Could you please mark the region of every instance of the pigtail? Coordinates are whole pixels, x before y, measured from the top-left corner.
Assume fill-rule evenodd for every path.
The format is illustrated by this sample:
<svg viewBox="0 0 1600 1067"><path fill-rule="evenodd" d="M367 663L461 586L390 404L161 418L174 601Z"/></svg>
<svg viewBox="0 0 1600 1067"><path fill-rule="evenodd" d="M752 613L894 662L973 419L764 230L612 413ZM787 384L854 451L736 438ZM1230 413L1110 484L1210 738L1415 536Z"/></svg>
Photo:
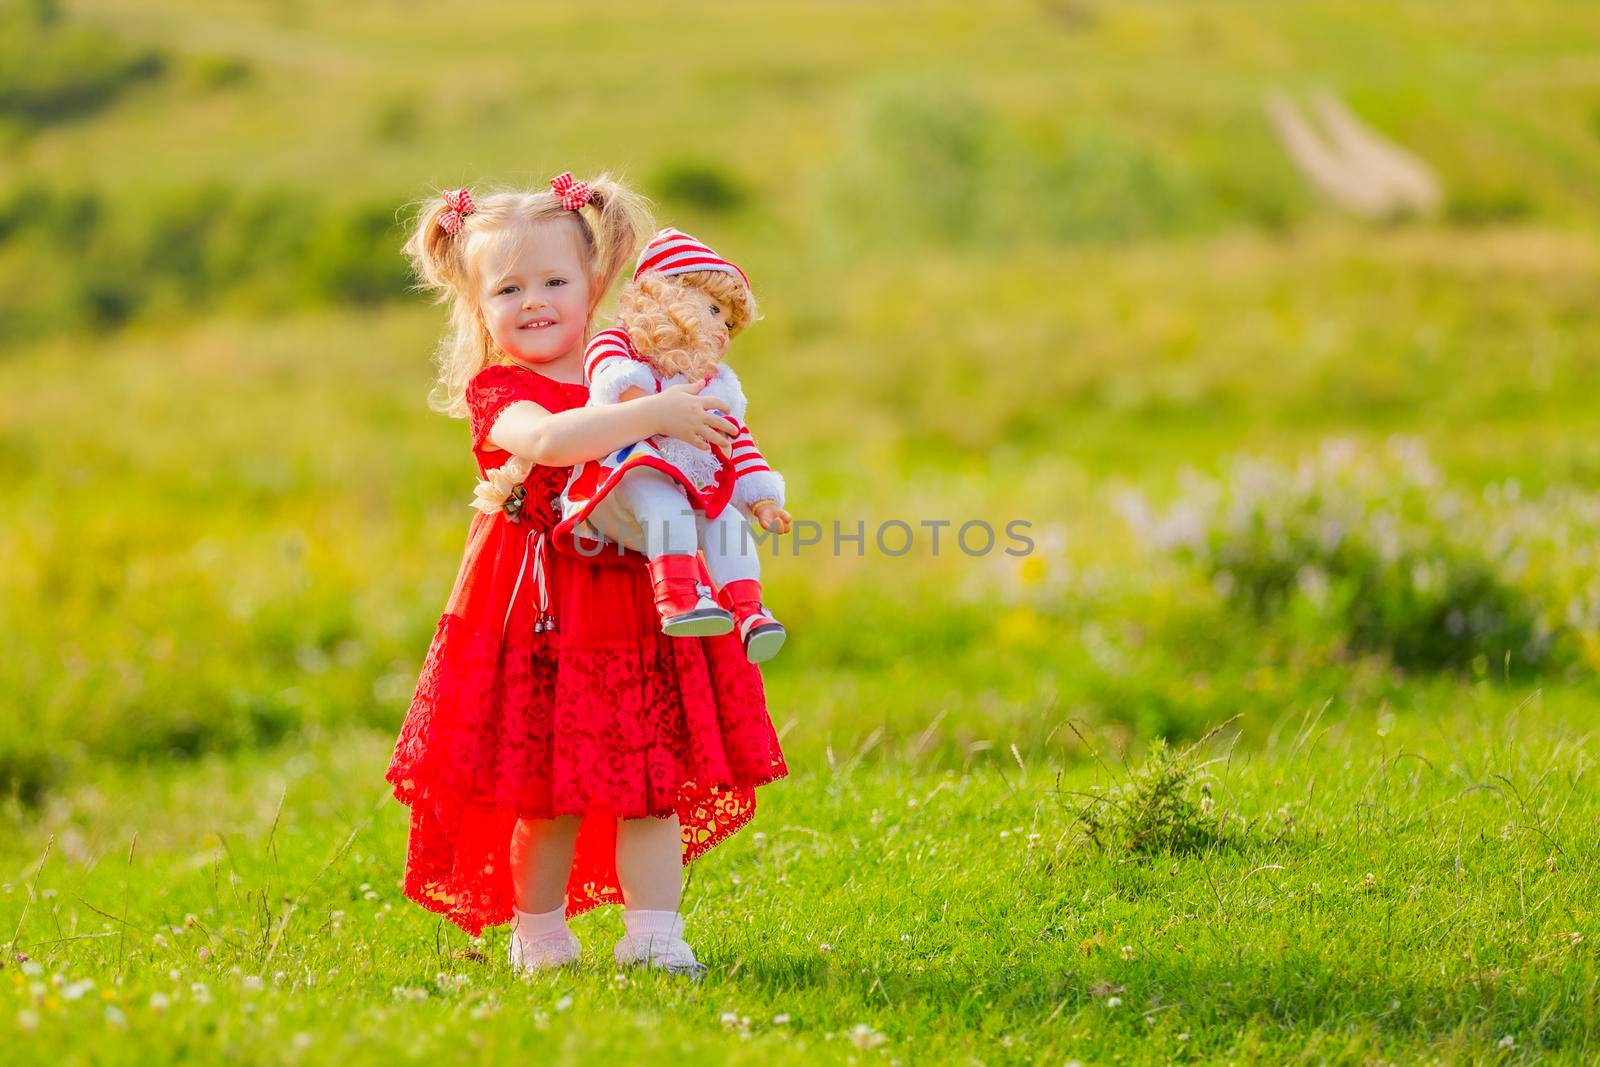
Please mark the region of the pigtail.
<svg viewBox="0 0 1600 1067"><path fill-rule="evenodd" d="M435 303L451 303L450 324L436 351L437 380L427 399L431 409L459 418L467 414L465 394L467 384L487 360L494 346L468 289L468 273L464 250L466 217L476 211L465 189L440 194L421 202L409 236L402 248L419 283L414 288L435 293Z"/></svg>
<svg viewBox="0 0 1600 1067"><path fill-rule="evenodd" d="M589 198L587 206L591 212L591 225L594 233L596 270L599 280L599 297L609 291L616 279L633 258L642 242L654 228L648 200L611 177L608 173L603 173L588 182Z"/></svg>
<svg viewBox="0 0 1600 1067"><path fill-rule="evenodd" d="M459 223L453 233L444 222L453 215L459 220L459 212L442 196L435 196L423 203L403 251L410 260L413 272L420 282L419 288L435 291L442 303L460 284L464 275Z"/></svg>

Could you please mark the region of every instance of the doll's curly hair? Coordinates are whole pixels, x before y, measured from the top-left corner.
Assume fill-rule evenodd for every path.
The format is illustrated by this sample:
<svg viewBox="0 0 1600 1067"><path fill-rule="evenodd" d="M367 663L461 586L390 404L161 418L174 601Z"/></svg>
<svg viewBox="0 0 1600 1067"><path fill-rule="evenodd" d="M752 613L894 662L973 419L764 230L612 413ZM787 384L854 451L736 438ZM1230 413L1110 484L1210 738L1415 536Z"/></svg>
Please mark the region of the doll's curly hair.
<svg viewBox="0 0 1600 1067"><path fill-rule="evenodd" d="M734 337L758 317L754 295L739 276L722 271L698 271L672 276L648 273L624 287L619 296L617 321L627 332L635 350L645 357L665 378L681 373L690 378L702 378L713 374L723 355L712 334L705 331L701 308L707 297L724 308Z"/></svg>

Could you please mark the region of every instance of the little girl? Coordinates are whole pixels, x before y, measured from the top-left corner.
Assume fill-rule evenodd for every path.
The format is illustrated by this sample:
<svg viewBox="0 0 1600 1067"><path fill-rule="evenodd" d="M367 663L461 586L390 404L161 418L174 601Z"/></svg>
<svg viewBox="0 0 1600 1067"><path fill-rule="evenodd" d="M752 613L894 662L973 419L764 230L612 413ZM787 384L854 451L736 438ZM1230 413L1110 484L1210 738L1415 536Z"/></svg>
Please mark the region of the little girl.
<svg viewBox="0 0 1600 1067"><path fill-rule="evenodd" d="M439 355L440 410L467 419L481 480L464 554L386 773L397 799L411 807L404 892L476 937L484 926L513 922L508 958L518 972L575 962L581 948L566 919L603 903L623 903L626 934L612 951L619 967L640 962L699 979L705 970L686 942L679 908L683 867L746 824L755 814L755 788L788 774L759 677L736 636L670 637L660 631L644 557L634 551L586 556L550 551L553 505L573 465L658 433L726 452L735 429L692 384L607 407L587 407L582 361L597 306L651 227L641 199L605 175L580 183L563 173L546 190L501 192L476 200L463 188L427 203L405 248L421 281L451 304L451 323Z"/></svg>

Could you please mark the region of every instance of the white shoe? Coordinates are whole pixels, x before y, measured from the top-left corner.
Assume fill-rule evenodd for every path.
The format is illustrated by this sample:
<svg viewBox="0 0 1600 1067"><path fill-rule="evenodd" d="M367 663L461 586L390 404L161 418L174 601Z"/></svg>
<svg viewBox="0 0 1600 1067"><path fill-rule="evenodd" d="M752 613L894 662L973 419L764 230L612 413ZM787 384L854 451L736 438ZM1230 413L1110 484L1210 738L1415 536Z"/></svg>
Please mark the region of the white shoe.
<svg viewBox="0 0 1600 1067"><path fill-rule="evenodd" d="M513 973L524 974L553 969L576 962L580 957L582 944L570 930L563 930L531 938L525 938L513 929L509 939L508 954Z"/></svg>
<svg viewBox="0 0 1600 1067"><path fill-rule="evenodd" d="M614 946L614 956L619 967L627 967L643 963L650 967L685 976L697 981L702 980L708 968L696 959L690 946L680 938L661 937L635 940L631 935L626 935Z"/></svg>

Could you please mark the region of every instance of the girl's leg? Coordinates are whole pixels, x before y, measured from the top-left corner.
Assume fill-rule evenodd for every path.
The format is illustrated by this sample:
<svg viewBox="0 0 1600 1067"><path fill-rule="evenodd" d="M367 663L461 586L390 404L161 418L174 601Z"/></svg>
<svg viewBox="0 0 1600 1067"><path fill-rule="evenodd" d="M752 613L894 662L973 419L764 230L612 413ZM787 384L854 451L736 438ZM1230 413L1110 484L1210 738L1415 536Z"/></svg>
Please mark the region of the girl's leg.
<svg viewBox="0 0 1600 1067"><path fill-rule="evenodd" d="M515 901L512 931L507 944L509 961L514 973L523 973L566 965L580 958L581 944L565 922L566 888L570 874L581 816L566 816L553 819L519 819L513 831L510 850Z"/></svg>
<svg viewBox="0 0 1600 1067"><path fill-rule="evenodd" d="M570 877L581 816L573 815L549 819L520 819L513 832L510 851L510 858L517 908L525 912L544 913L565 905L567 884Z"/></svg>
<svg viewBox="0 0 1600 1067"><path fill-rule="evenodd" d="M627 910L676 911L681 900L683 855L680 822L676 813L665 819L648 816L641 818L624 818L619 820L616 845L618 878Z"/></svg>
<svg viewBox="0 0 1600 1067"><path fill-rule="evenodd" d="M613 954L619 966L641 963L699 980L706 974L707 966L699 961L684 938L684 920L679 911L682 883L682 857L681 828L676 813L665 819L650 817L619 820L617 843L617 868L625 902L623 918L626 934L616 945Z"/></svg>

